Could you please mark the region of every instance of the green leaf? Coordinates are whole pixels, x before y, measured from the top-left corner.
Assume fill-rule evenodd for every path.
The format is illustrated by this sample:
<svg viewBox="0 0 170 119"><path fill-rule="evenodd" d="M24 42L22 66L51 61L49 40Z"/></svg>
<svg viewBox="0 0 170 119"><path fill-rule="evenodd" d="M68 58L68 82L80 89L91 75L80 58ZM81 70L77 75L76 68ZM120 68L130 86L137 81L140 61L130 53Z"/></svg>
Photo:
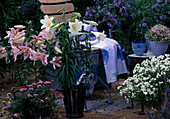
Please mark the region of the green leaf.
<svg viewBox="0 0 170 119"><path fill-rule="evenodd" d="M62 8L58 10L57 13L61 12L62 10L66 11L64 10L66 9Z"/></svg>

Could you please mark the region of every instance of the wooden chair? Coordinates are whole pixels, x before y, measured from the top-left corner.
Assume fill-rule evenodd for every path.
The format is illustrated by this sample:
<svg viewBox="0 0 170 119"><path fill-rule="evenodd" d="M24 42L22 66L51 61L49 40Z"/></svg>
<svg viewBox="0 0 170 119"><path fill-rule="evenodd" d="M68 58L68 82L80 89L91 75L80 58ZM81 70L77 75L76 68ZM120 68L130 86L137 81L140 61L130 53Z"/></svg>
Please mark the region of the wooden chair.
<svg viewBox="0 0 170 119"><path fill-rule="evenodd" d="M38 0L42 5L40 6L41 12L49 16L53 16L55 19L55 23L57 23L62 21L62 12L64 11L62 11L58 13L57 12L59 9L64 8L66 13L65 16L66 19L69 19L71 16L71 12L75 11L74 10L74 6L71 2L70 4L70 0Z"/></svg>

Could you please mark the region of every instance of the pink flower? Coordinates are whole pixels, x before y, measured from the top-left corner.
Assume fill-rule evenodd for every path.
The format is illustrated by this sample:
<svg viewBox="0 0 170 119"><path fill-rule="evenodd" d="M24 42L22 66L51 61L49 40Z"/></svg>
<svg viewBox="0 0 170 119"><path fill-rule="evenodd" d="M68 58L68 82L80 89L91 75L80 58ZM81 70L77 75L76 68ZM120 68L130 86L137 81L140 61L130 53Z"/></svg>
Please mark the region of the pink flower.
<svg viewBox="0 0 170 119"><path fill-rule="evenodd" d="M60 94L60 97L64 98L64 95L62 94Z"/></svg>
<svg viewBox="0 0 170 119"><path fill-rule="evenodd" d="M42 85L40 83L37 87L38 89L38 87L42 87Z"/></svg>
<svg viewBox="0 0 170 119"><path fill-rule="evenodd" d="M31 83L30 85L27 85L27 87L32 87Z"/></svg>
<svg viewBox="0 0 170 119"><path fill-rule="evenodd" d="M50 91L53 91L55 89L50 88Z"/></svg>
<svg viewBox="0 0 170 119"><path fill-rule="evenodd" d="M38 36L34 35L32 35L33 40L30 41L29 44L32 43L33 43L35 47L37 45L35 44L39 41L44 41L44 39L40 37L42 35L39 34Z"/></svg>
<svg viewBox="0 0 170 119"><path fill-rule="evenodd" d="M45 83L41 80L40 79L38 83Z"/></svg>
<svg viewBox="0 0 170 119"><path fill-rule="evenodd" d="M40 34L42 37L48 41L50 41L53 37L54 39L55 35L53 31L52 30L48 31L45 29L41 31Z"/></svg>
<svg viewBox="0 0 170 119"><path fill-rule="evenodd" d="M7 101L2 101L4 103Z"/></svg>
<svg viewBox="0 0 170 119"><path fill-rule="evenodd" d="M28 89L33 91L33 88L30 88Z"/></svg>
<svg viewBox="0 0 170 119"><path fill-rule="evenodd" d="M32 53L29 47L25 46L20 46L18 47L22 50L18 53L20 54L24 54L24 60L26 60L31 53Z"/></svg>
<svg viewBox="0 0 170 119"><path fill-rule="evenodd" d="M20 114L16 113L14 115L15 117L19 117L17 116Z"/></svg>
<svg viewBox="0 0 170 119"><path fill-rule="evenodd" d="M53 57L53 58L50 62L52 65L53 63L53 68L56 69L55 65L58 67L62 66L60 65L61 61L60 62L61 57L55 57L57 56Z"/></svg>
<svg viewBox="0 0 170 119"><path fill-rule="evenodd" d="M32 85L36 85L35 81L34 83L33 81Z"/></svg>
<svg viewBox="0 0 170 119"><path fill-rule="evenodd" d="M21 88L20 91L26 91L28 89L26 88Z"/></svg>
<svg viewBox="0 0 170 119"><path fill-rule="evenodd" d="M32 95L31 94L27 94L28 97L32 97Z"/></svg>
<svg viewBox="0 0 170 119"><path fill-rule="evenodd" d="M45 81L44 84L53 84L49 81Z"/></svg>
<svg viewBox="0 0 170 119"><path fill-rule="evenodd" d="M50 98L49 97L45 97L45 100L49 100L50 102Z"/></svg>
<svg viewBox="0 0 170 119"><path fill-rule="evenodd" d="M14 37L15 38L19 36L25 36L25 32L24 34L25 30L22 30L20 33L18 28L15 30L14 28L10 28L11 31L6 31L7 35L8 36L4 37L5 39L9 38L9 42L8 40L9 44L11 41L14 41ZM13 43L13 45L14 45L14 44Z"/></svg>
<svg viewBox="0 0 170 119"><path fill-rule="evenodd" d="M34 96L38 96L38 94L33 94Z"/></svg>
<svg viewBox="0 0 170 119"><path fill-rule="evenodd" d="M44 100L40 99L41 102L44 102Z"/></svg>
<svg viewBox="0 0 170 119"><path fill-rule="evenodd" d="M11 55L14 55L14 62L15 62L17 58L17 54L18 56L20 51L17 47L13 46L12 45Z"/></svg>
<svg viewBox="0 0 170 119"><path fill-rule="evenodd" d="M6 49L4 47L0 47L0 59L5 58L6 60L6 64L7 62L8 56L7 58L8 55Z"/></svg>
<svg viewBox="0 0 170 119"><path fill-rule="evenodd" d="M36 52L34 55L34 60L41 60L41 61L43 65L47 65L48 64L47 59L48 55L45 54L40 52Z"/></svg>

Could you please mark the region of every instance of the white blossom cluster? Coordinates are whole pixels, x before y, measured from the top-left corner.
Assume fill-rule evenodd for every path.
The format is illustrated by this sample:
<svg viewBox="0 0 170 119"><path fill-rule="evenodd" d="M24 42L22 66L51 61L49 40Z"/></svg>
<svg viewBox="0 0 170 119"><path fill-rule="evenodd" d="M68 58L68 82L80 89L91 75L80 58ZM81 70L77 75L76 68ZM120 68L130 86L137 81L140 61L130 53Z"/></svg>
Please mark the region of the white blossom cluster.
<svg viewBox="0 0 170 119"><path fill-rule="evenodd" d="M164 92L164 87L165 81L164 83L165 75L169 74L170 76L170 55L168 54L164 55L162 55L158 57L152 57L149 59L145 60L140 64L136 64L136 65L133 71L133 77L129 77L128 79L123 82L122 86L118 86L118 89L120 89L120 95L124 95L126 99L127 98L131 98L141 100L139 99L143 94L144 99L147 101L151 101L155 98L156 99L159 95L160 97L160 91ZM167 78L166 81L166 85L170 85L170 78Z"/></svg>

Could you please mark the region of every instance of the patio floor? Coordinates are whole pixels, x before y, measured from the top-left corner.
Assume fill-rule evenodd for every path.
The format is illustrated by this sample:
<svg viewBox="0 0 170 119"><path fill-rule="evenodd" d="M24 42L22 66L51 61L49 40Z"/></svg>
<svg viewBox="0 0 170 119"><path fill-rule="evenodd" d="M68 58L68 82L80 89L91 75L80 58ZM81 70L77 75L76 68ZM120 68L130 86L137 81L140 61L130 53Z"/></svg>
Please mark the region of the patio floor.
<svg viewBox="0 0 170 119"><path fill-rule="evenodd" d="M125 79L120 79L119 81L113 82L111 87L110 89L113 102L113 104L110 104L112 106L109 106L109 104L106 104L107 105L106 108L104 104L100 104L96 106L95 106L90 110L92 111L84 112L84 117L81 119L146 119L146 116L144 115L138 115L137 113L142 110L141 109L140 105L136 105L133 109L126 109L127 106L125 104L125 107L116 111L114 111L113 107L114 108L117 108L118 105L114 104L115 100L122 99L123 99L123 97L119 95L119 91L117 90L117 86L121 84L124 80ZM87 102L88 104L88 101L96 101L107 100L108 98L107 90L105 89L95 89L92 96L88 98ZM67 119L65 115L65 111L64 107L60 107L62 108L59 108L59 113L60 113L62 117L60 118L64 119ZM108 112L107 110L113 110L113 111ZM104 106L103 107L103 108L100 107ZM126 104L129 105L131 104ZM99 108L101 109L98 109Z"/></svg>

